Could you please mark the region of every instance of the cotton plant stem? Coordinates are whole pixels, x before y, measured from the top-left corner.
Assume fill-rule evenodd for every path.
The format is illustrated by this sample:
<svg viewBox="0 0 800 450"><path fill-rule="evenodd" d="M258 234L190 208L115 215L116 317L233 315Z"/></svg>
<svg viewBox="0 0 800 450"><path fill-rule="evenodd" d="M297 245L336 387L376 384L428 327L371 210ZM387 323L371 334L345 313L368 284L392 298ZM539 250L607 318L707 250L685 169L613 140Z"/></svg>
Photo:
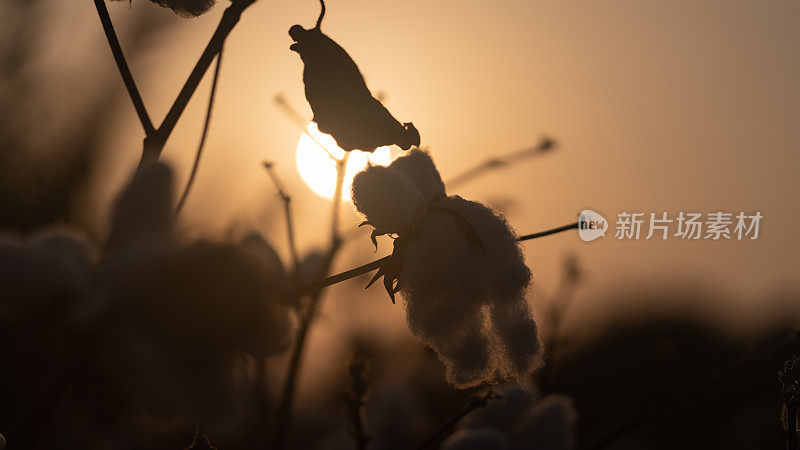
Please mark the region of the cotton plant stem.
<svg viewBox="0 0 800 450"><path fill-rule="evenodd" d="M346 417L349 424L349 431L355 442L357 450L366 450L370 439L366 429L365 412L364 408L366 403L369 389L368 370L368 364L364 358L355 356L349 364L350 380L349 386L345 390L344 398L346 407Z"/></svg>
<svg viewBox="0 0 800 450"><path fill-rule="evenodd" d="M333 207L331 225L331 248L337 247L341 240L339 229L341 213L341 208L346 170L348 160L350 154L348 151L341 160L337 161L336 165L337 171L336 187L334 192L333 201Z"/></svg>
<svg viewBox="0 0 800 450"><path fill-rule="evenodd" d="M153 124L150 118L126 60L111 20L104 0L94 0L95 5L107 40L119 72L133 104L146 136L152 135L155 131Z"/></svg>
<svg viewBox="0 0 800 450"><path fill-rule="evenodd" d="M452 434L459 422L470 413L487 405L492 401L502 397L490 390L480 395L474 396L457 412L443 423L433 434L417 447L417 450L426 450L439 448L443 441Z"/></svg>
<svg viewBox="0 0 800 450"><path fill-rule="evenodd" d="M277 94L274 99L275 102L282 110L298 127L301 131L322 149L323 149L333 161L339 161L328 148L315 137L310 134L307 128L309 122L301 116L297 111L285 98L282 94Z"/></svg>
<svg viewBox="0 0 800 450"><path fill-rule="evenodd" d="M176 208L174 215L178 216L184 207L186 200L195 180L199 166L200 160L205 146L212 114L219 76L223 55L223 49L221 49L217 57L217 61L214 72L204 124L196 153L190 174L185 187Z"/></svg>
<svg viewBox="0 0 800 450"><path fill-rule="evenodd" d="M294 398L296 391L297 379L309 331L314 320L321 301L322 288L301 293L295 298L299 298L304 294L311 294L310 300L302 313L285 378L284 385L277 408L274 449L280 450L286 447L292 419ZM337 162L337 184L332 202L331 233L329 248L322 270L323 275L328 273L341 245L341 238L339 232L340 213L344 180L349 153L346 153L344 158Z"/></svg>
<svg viewBox="0 0 800 450"><path fill-rule="evenodd" d="M520 150L496 157L492 157L481 163L452 178L448 179L445 184L449 187L456 187L474 179L488 172L508 166L523 159L543 154L553 149L558 144L549 138L543 138L538 144L532 147Z"/></svg>
<svg viewBox="0 0 800 450"><path fill-rule="evenodd" d="M49 386L41 398L35 405L32 411L26 414L12 434L7 435L10 449L21 450L33 450L37 448L39 442L51 423L62 400L71 386L78 367L77 361L70 353L61 363Z"/></svg>
<svg viewBox="0 0 800 450"><path fill-rule="evenodd" d="M770 350L776 350L788 345L800 343L800 330L795 330L789 333L774 338L750 350L738 360L732 364L722 369L695 385L678 394L651 405L621 425L611 430L590 445L586 449L595 450L607 447L621 437L647 423L671 408L681 404L723 381L741 369L754 365L759 356Z"/></svg>
<svg viewBox="0 0 800 450"><path fill-rule="evenodd" d="M797 413L797 409L787 407L786 412L786 430L787 450L798 450L800 446L798 442L797 421L798 418Z"/></svg>
<svg viewBox="0 0 800 450"><path fill-rule="evenodd" d="M146 161L157 160L162 152L167 140L171 134L189 102L215 57L221 52L225 41L240 19L242 12L256 1L254 0L233 0L232 4L224 11L217 28L208 43L160 126L153 133L146 136L140 165Z"/></svg>
<svg viewBox="0 0 800 450"><path fill-rule="evenodd" d="M257 0L233 0L232 4L224 11L218 26L163 121L159 127L155 128L148 115L141 96L134 81L118 40L108 13L104 0L94 0L105 34L118 68L136 110L145 133L142 156L140 160L140 166L147 161L157 160L161 153L168 139L214 58L221 52L225 41L230 33L239 21L242 13L247 8Z"/></svg>
<svg viewBox="0 0 800 450"><path fill-rule="evenodd" d="M298 296L310 292L314 292L324 288L353 278L379 268L390 259L390 255L352 269L300 287L286 294L288 296ZM516 240L521 242L551 235L572 229L577 229L579 223L574 223L546 231L521 236Z"/></svg>
<svg viewBox="0 0 800 450"><path fill-rule="evenodd" d="M291 197L286 190L274 169L274 164L265 160L262 164L267 172L277 192L283 203L287 230L287 238L294 271L298 268L299 260L294 233L293 216L291 206Z"/></svg>
<svg viewBox="0 0 800 450"><path fill-rule="evenodd" d="M560 333L564 316L571 303L578 286L580 276L574 256L566 261L564 274L555 293L552 297L545 314L546 321L549 322L550 332L541 335L542 340L546 348L543 367L535 374L540 391L544 394L550 393L553 382L552 362L559 348L564 343Z"/></svg>

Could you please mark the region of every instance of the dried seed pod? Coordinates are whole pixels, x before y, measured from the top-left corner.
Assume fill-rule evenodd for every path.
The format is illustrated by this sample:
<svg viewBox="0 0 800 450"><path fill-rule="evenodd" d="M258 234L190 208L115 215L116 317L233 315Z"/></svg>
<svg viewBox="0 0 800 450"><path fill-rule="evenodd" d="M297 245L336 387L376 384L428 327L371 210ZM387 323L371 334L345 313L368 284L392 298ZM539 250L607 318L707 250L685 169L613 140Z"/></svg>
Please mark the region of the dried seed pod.
<svg viewBox="0 0 800 450"><path fill-rule="evenodd" d="M457 196L446 196L444 186L432 160L426 152L414 148L407 156L399 158L388 167L370 167L355 176L352 192L354 205L376 229L377 234L397 234L393 255L372 280L382 276L390 296L399 291L405 300L408 323L413 333L436 351L446 366L448 381L459 387L473 386L497 377L508 379L522 378L533 370L539 346L536 327L527 303L527 292L531 277L513 232L503 218L486 206Z"/></svg>
<svg viewBox="0 0 800 450"><path fill-rule="evenodd" d="M349 151L356 149L371 152L379 147L394 144L406 150L421 143L419 133L412 123L401 123L371 94L357 65L342 47L321 31L320 27L325 10L323 1L322 10L315 28L305 29L299 25L290 27L289 34L295 42L289 48L299 54L304 64L303 80L305 85L305 94L314 115L312 120L317 123L319 131L332 135L340 148Z"/></svg>

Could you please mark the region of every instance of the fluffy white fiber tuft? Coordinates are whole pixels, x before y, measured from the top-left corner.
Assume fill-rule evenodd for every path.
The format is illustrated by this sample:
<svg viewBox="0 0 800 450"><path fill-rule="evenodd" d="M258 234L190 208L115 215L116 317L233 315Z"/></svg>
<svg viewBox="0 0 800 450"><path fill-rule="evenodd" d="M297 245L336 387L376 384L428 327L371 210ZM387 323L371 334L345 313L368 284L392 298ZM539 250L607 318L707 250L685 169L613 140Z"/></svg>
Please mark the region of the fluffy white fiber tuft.
<svg viewBox="0 0 800 450"><path fill-rule="evenodd" d="M355 177L352 190L354 205L378 231L399 234L400 238L412 236L402 254L403 263L400 278L410 329L419 338L436 351L446 368L448 382L463 389L494 379L520 379L531 373L540 347L535 323L530 313L527 297L531 276L511 229L504 219L485 205L455 196L446 197L441 178L428 153L415 149L409 155L397 159L388 167L370 167ZM469 241L474 230L481 245Z"/></svg>

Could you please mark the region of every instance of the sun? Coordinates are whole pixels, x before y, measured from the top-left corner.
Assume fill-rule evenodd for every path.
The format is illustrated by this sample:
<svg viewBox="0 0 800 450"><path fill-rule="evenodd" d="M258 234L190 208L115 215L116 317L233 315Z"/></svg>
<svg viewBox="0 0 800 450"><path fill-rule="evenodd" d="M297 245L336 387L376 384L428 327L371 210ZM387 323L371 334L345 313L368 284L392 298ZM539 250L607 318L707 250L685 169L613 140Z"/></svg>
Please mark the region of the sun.
<svg viewBox="0 0 800 450"><path fill-rule="evenodd" d="M344 157L345 151L338 147L332 136L320 132L315 123L311 122L307 128L308 134L303 133L298 140L296 152L296 163L300 176L316 195L326 198L333 198L336 185L336 163L332 158L340 160ZM349 202L349 193L353 178L359 172L366 168L368 163L385 166L391 162L391 150L389 145L377 149L372 154L356 150L350 152L346 168L343 190L343 199ZM320 145L325 146L324 150Z"/></svg>

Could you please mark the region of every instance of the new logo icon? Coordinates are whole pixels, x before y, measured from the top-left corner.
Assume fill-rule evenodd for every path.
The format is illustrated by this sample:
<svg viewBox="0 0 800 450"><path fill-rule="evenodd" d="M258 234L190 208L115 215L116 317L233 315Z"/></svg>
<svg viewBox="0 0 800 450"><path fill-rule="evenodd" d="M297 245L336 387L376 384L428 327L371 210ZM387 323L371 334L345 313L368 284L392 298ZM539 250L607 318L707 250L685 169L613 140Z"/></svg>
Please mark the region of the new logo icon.
<svg viewBox="0 0 800 450"><path fill-rule="evenodd" d="M592 241L600 237L604 236L608 228L608 221L600 214L592 210L586 210L580 211L578 223L578 227L579 237L586 242Z"/></svg>

